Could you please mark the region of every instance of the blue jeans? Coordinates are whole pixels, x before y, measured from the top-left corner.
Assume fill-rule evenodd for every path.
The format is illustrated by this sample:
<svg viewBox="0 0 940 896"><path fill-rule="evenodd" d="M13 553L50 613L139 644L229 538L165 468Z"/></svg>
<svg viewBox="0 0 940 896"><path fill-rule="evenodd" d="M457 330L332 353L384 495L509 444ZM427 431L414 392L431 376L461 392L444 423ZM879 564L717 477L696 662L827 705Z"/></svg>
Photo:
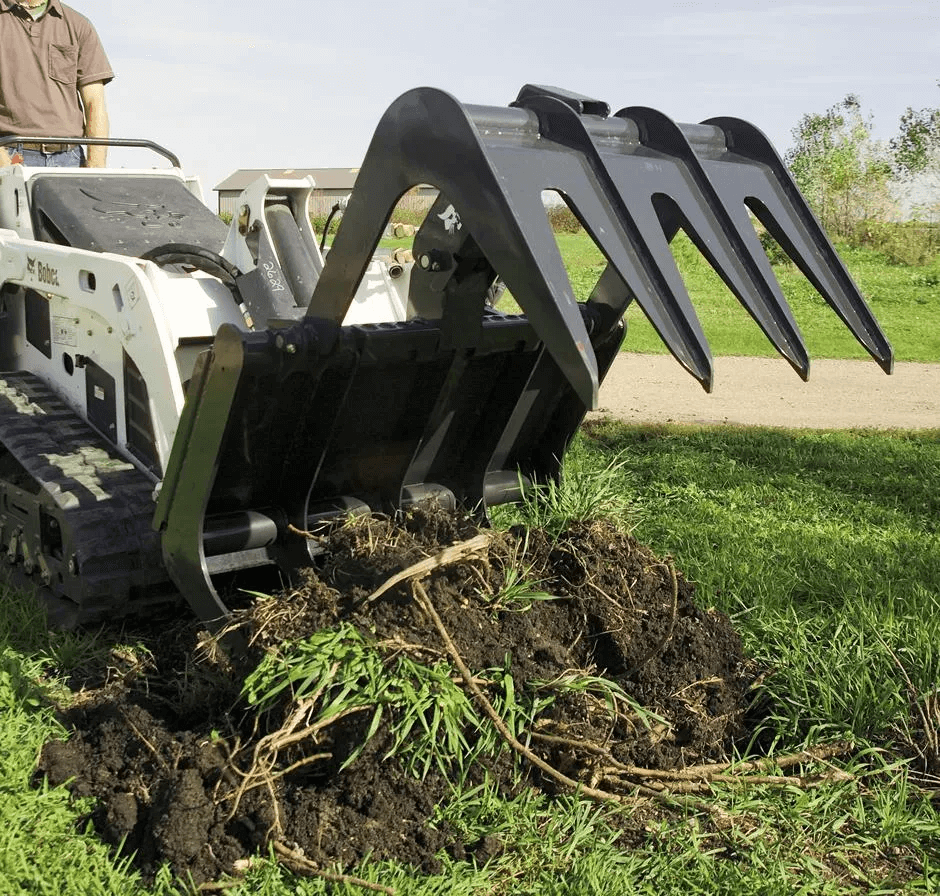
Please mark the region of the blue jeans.
<svg viewBox="0 0 940 896"><path fill-rule="evenodd" d="M47 154L36 150L24 149L21 144L13 144L5 147L11 158L17 153L23 158L22 164L28 167L80 167L84 160L84 154L81 146L77 146L72 149L63 152Z"/></svg>

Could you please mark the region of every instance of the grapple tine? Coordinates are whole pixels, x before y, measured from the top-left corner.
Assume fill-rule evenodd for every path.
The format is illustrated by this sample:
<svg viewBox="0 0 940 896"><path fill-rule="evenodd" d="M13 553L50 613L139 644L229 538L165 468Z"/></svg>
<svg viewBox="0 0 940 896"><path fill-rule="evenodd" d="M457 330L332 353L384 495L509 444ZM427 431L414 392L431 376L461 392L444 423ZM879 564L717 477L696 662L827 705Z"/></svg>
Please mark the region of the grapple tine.
<svg viewBox="0 0 940 896"><path fill-rule="evenodd" d="M755 259L766 264L766 257L745 213L748 208L766 228L864 347L888 374L893 370L893 350L857 287L822 228L803 198L778 154L764 134L750 123L734 118L720 117L707 120L702 124L719 128L724 133L726 148L716 151L710 145L702 155L702 164L749 244Z"/></svg>
<svg viewBox="0 0 940 896"><path fill-rule="evenodd" d="M598 386L597 367L585 326L540 200L543 187L531 151L538 140L537 122L522 112L503 124L516 154L499 158L485 142L486 136L475 127L466 108L446 92L421 87L400 97L382 117L357 179L357 183L308 308L308 315L342 322L397 199L411 187L423 183L433 184L454 204L454 213L441 227L467 227L514 294L564 374L587 407L596 407Z"/></svg>
<svg viewBox="0 0 940 896"><path fill-rule="evenodd" d="M729 214L679 125L660 112L646 107L628 107L616 113L617 117L633 121L639 128L644 147L675 160L672 166L662 161L655 172L645 172L642 178L636 177L636 161L610 152L609 166L622 191L633 190L639 202L646 196L666 195L676 205L672 213L676 220L673 226L667 226L667 236L677 226L682 226L702 253L778 350L805 380L808 374L809 359L806 347L790 308L764 255L760 253L763 264L748 248L744 235L753 229L748 225L742 234L739 222L735 222Z"/></svg>
<svg viewBox="0 0 940 896"><path fill-rule="evenodd" d="M715 119L698 126L679 126L655 110L631 106L609 119L606 104L557 89L526 85L512 108L463 106L447 93L427 88L410 91L392 105L379 125L307 314L341 322L395 203L412 185L431 183L454 205L439 228L464 228L519 302L560 369L588 408L596 405L598 368L570 282L541 203L542 192L554 189L563 195L606 257L610 268L594 298L618 317L634 297L675 357L710 391L713 365L705 337L667 243L681 225L785 358L806 379L810 363L802 336L750 222L748 208L765 224L870 353L890 372L893 352L859 292L766 138L752 126L734 119ZM472 289L450 289L451 319L465 330L482 307ZM448 263L456 271L456 255Z"/></svg>
<svg viewBox="0 0 940 896"><path fill-rule="evenodd" d="M542 141L554 143L553 186L561 192L608 260L625 286L622 307L613 309L620 314L634 297L663 340L680 363L710 391L713 372L711 355L695 311L674 260L655 210L650 202L628 203L621 185L613 181L608 160L602 157L588 130L594 116L580 116L571 102L554 95L537 94L530 89L518 103L538 114ZM624 123L616 139L618 153L636 151L640 146L636 129Z"/></svg>

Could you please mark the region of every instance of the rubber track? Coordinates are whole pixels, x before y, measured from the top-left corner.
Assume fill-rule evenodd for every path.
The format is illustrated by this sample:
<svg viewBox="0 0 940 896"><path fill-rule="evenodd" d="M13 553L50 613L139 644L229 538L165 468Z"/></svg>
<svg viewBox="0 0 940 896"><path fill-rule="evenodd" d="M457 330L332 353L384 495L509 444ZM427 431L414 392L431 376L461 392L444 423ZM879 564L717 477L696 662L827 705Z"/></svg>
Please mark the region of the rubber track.
<svg viewBox="0 0 940 896"><path fill-rule="evenodd" d="M54 624L75 625L126 615L174 592L163 567L159 533L152 530L154 482L116 452L110 444L36 376L28 373L0 374L0 445L23 467L33 483L0 481L0 487L8 496L0 505L1 541L6 556L0 562L14 564L38 586ZM61 534L61 551L44 558L51 574L45 583L35 556L52 517ZM27 551L18 548L11 559L9 547L17 524L22 529ZM8 508L12 502L28 511L27 517ZM41 508L46 522L39 524Z"/></svg>

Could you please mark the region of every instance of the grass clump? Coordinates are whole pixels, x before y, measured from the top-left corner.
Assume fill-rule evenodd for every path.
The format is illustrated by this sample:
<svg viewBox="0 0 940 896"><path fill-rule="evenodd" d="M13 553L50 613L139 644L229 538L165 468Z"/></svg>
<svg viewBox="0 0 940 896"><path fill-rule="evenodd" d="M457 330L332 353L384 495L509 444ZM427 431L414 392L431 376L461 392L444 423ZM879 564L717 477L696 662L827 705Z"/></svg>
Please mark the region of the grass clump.
<svg viewBox="0 0 940 896"><path fill-rule="evenodd" d="M614 520L628 530L632 511L630 491L624 484L629 478L625 464L615 456L600 468L584 461L581 454L568 454L563 472L559 479L535 484L525 489L521 503L517 505L500 505L491 510L494 523L505 528L517 523L556 536L572 523L602 518Z"/></svg>
<svg viewBox="0 0 940 896"><path fill-rule="evenodd" d="M472 764L482 756L493 757L505 747L487 719L480 712L460 683L452 665L446 661L422 662L394 647L370 640L351 624L342 624L266 653L259 665L245 679L244 695L249 705L288 720L276 733L275 742L322 741L329 726L360 712L368 717L339 769L350 767L387 720L388 742L386 758L400 757L409 773L423 779L433 767L455 780L463 780ZM534 713L533 700L526 706L518 700L509 668L485 670L478 675L494 693L492 700L511 729L520 730ZM552 702L543 698L536 706L541 710Z"/></svg>

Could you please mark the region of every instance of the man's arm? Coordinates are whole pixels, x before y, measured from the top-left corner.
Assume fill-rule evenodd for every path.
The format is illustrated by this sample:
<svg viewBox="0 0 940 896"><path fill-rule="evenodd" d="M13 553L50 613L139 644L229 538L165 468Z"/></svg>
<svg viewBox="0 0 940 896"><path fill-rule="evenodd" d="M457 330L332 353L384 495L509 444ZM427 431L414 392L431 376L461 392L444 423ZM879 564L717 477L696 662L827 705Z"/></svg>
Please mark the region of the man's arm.
<svg viewBox="0 0 940 896"><path fill-rule="evenodd" d="M80 87L79 91L84 111L85 123L84 134L88 137L98 137L107 138L109 134L109 121L105 96L104 82L98 81ZM87 160L86 167L105 167L107 159L107 146L88 146L86 152Z"/></svg>

